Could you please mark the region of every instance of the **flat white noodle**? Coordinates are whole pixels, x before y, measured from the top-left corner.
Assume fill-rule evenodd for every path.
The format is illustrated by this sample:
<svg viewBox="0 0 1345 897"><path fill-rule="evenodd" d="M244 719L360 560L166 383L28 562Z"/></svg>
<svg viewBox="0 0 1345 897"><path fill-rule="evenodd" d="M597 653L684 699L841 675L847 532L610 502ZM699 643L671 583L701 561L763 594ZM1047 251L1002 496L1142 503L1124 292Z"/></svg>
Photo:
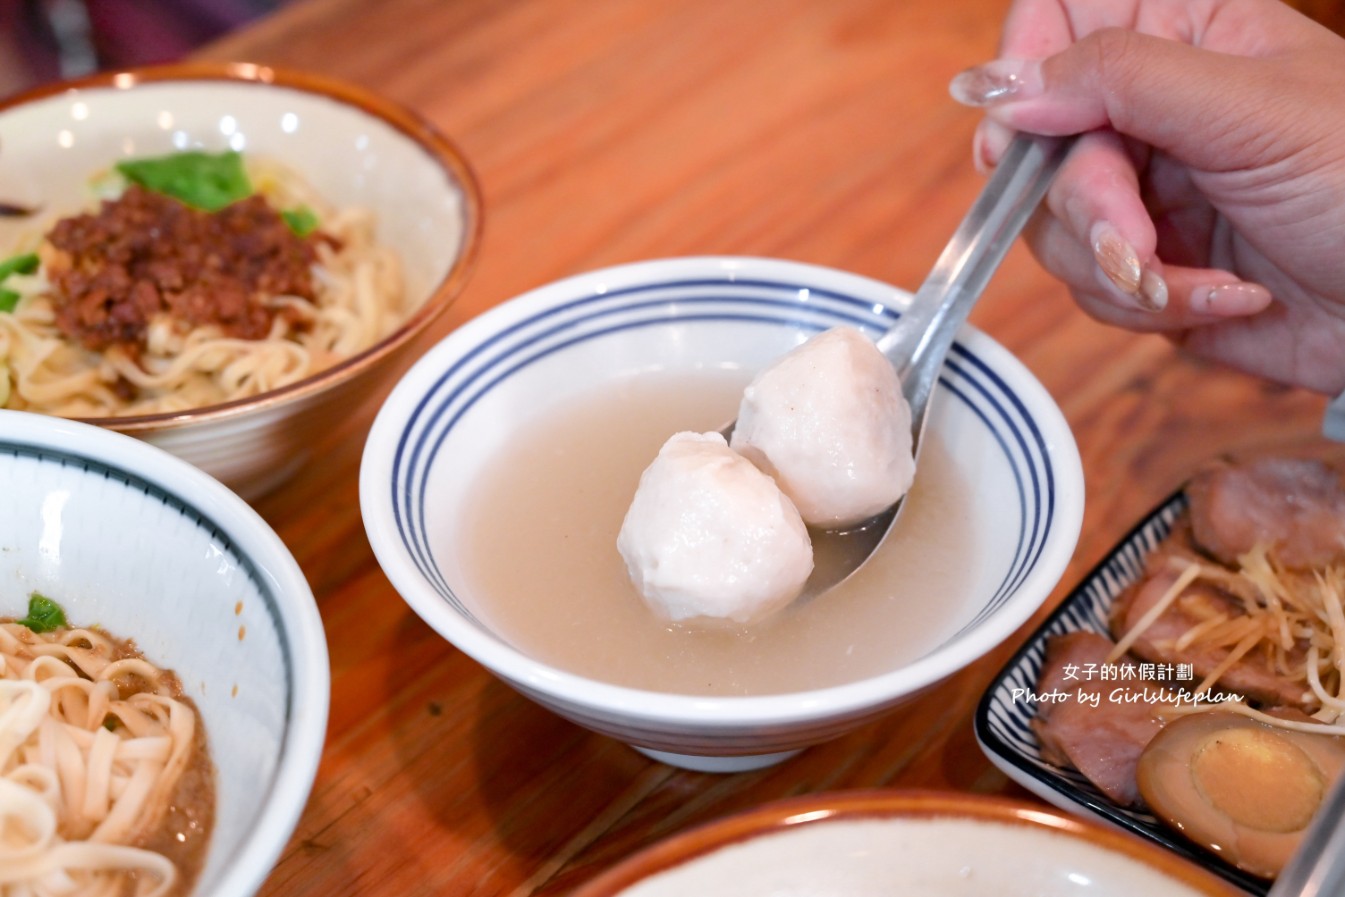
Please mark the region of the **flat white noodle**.
<svg viewBox="0 0 1345 897"><path fill-rule="evenodd" d="M143 658L113 659L109 639L90 630L73 630L61 636L37 635L16 624L0 624L0 897L66 897L91 895L160 897L173 888L180 875L169 858L130 844L152 831L161 820L190 758L196 735L195 709L163 691L164 674ZM122 699L113 679L142 679L146 689Z"/></svg>

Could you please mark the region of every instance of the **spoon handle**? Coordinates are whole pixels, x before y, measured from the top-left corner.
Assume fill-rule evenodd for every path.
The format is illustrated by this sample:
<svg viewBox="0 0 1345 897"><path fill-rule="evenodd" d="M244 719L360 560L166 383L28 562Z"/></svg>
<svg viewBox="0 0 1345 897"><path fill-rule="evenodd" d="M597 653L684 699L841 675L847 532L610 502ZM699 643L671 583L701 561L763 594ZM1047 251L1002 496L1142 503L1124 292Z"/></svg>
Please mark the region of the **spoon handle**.
<svg viewBox="0 0 1345 897"><path fill-rule="evenodd" d="M898 321L877 340L877 347L894 363L912 412L912 425L917 441L935 382L956 333L1041 199L1074 140L1070 137L1059 138L1017 134L982 191Z"/></svg>
<svg viewBox="0 0 1345 897"><path fill-rule="evenodd" d="M1266 897L1329 897L1345 892L1345 816L1345 777L1333 784L1293 856L1277 877Z"/></svg>

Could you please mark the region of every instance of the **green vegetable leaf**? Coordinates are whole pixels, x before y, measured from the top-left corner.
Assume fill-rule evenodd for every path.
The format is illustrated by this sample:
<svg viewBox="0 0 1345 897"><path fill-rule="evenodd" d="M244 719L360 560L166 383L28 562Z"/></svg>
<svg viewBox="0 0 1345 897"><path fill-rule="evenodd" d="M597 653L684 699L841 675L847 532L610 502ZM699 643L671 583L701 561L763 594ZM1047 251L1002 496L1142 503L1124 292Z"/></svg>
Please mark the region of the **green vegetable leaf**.
<svg viewBox="0 0 1345 897"><path fill-rule="evenodd" d="M306 237L317 229L319 222L316 214L306 206L301 206L295 209L282 211L281 216L292 231L299 237Z"/></svg>
<svg viewBox="0 0 1345 897"><path fill-rule="evenodd" d="M35 273L39 266L39 257L34 253L25 253L10 257L0 262L0 281L15 273L27 275Z"/></svg>
<svg viewBox="0 0 1345 897"><path fill-rule="evenodd" d="M250 195L252 187L245 171L240 153L232 151L215 154L198 151L186 151L165 156L125 160L116 164L117 170L130 181L147 189L172 197L201 210L213 212Z"/></svg>
<svg viewBox="0 0 1345 897"><path fill-rule="evenodd" d="M14 311L21 297L20 294L12 290L0 288L0 313L9 313Z"/></svg>
<svg viewBox="0 0 1345 897"><path fill-rule="evenodd" d="M30 596L27 616L17 622L35 632L40 633L49 632L65 626L66 620L63 610L57 603L34 591Z"/></svg>

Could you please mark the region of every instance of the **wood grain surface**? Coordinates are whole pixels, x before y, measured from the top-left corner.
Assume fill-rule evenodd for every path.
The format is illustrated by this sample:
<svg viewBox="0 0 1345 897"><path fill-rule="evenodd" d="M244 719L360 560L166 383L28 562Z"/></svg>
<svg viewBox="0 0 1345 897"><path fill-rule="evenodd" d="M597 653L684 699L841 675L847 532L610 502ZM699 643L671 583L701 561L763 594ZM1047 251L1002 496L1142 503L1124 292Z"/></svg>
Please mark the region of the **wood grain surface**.
<svg viewBox="0 0 1345 897"><path fill-rule="evenodd" d="M994 0L304 0L205 50L201 57L308 69L356 82L406 104L430 119L464 149L484 185L486 226L477 270L455 308L413 351L406 364L452 327L528 288L597 266L655 257L711 253L775 256L829 265L914 289L982 184L969 155L977 115L948 99L946 84L958 70L992 57L1005 2ZM1323 399L1183 358L1164 339L1112 330L1085 317L1020 245L997 275L971 320L1019 356L1059 402L1078 440L1086 472L1086 514L1076 556L1048 604L1021 632L955 678L860 731L762 771L722 777L674 770L560 719L511 691L437 636L403 605L372 557L359 515L356 481L362 442L375 407L353 413L336 449L257 507L292 548L316 592L331 650L333 690L327 747L309 805L264 895L560 895L644 845L694 825L780 797L839 789L916 787L1025 796L990 765L976 745L970 719L986 684L1029 631L1144 513L1204 460L1221 453L1315 449Z"/></svg>

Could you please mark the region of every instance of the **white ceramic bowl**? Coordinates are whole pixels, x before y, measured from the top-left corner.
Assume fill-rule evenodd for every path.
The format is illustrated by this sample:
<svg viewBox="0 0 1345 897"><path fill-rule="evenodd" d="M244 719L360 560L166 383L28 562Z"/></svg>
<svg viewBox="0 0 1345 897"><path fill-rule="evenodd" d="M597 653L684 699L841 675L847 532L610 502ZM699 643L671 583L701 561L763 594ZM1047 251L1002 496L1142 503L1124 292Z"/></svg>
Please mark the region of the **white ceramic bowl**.
<svg viewBox="0 0 1345 897"><path fill-rule="evenodd" d="M775 802L671 837L622 862L575 892L575 897L772 897L782 894L804 897L844 894L854 897L978 897L991 894L1004 897L1233 897L1242 893L1197 867L1126 834L1028 803L974 795L878 791L825 794Z"/></svg>
<svg viewBox="0 0 1345 897"><path fill-rule="evenodd" d="M266 493L295 472L358 405L388 385L380 376L396 353L448 307L461 291L474 259L480 225L480 199L474 176L459 150L425 120L396 104L355 87L308 74L251 65L194 65L158 67L108 74L50 86L0 102L0 200L46 210L81 210L88 204L88 178L122 158L193 149L243 151L276 160L299 172L319 194L339 208L366 207L377 215L377 240L397 248L403 264L410 315L400 328L372 348L294 384L253 398L181 413L98 419L89 421L148 440L206 470L247 499ZM0 218L0 258L32 224L24 218Z"/></svg>
<svg viewBox="0 0 1345 897"><path fill-rule="evenodd" d="M0 516L0 617L24 617L30 592L37 591L62 605L72 626L98 624L114 635L133 639L151 662L174 670L202 713L209 751L216 769L216 819L205 865L193 897L246 897L256 892L284 848L307 801L322 750L329 702L329 664L323 627L310 588L293 557L269 526L242 500L196 468L136 439L85 424L22 412L0 411L0 488L5 510Z"/></svg>
<svg viewBox="0 0 1345 897"><path fill-rule="evenodd" d="M938 598L963 608L951 626L933 634L913 661L865 680L787 694L725 698L651 692L594 681L547 665L521 652L483 621L480 597L466 588L458 546L467 525L466 498L480 473L520 427L570 397L595 391L643 370L692 371L733 367L752 372L822 329L846 322L876 334L892 324L910 295L894 287L834 270L783 261L743 258L690 258L645 262L598 271L550 284L506 303L461 327L425 355L394 388L371 428L361 468L361 505L366 528L378 559L397 591L428 624L513 687L581 725L623 740L660 759L694 768L729 770L761 765L853 729L937 683L1003 641L1037 609L1055 586L1077 541L1084 496L1080 461L1069 428L1051 398L1025 368L994 341L968 326L959 336L936 393L931 417L975 501L964 538L976 546L965 594Z"/></svg>

